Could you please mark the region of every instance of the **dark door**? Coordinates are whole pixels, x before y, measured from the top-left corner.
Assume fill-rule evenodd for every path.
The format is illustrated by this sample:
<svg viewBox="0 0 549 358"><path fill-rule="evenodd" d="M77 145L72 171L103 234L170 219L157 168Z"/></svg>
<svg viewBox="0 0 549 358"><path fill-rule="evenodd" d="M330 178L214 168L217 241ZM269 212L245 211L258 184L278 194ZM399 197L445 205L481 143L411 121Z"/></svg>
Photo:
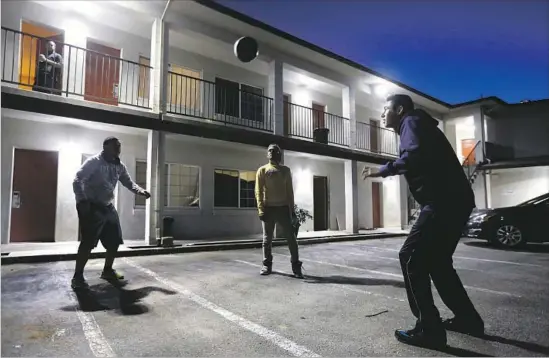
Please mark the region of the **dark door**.
<svg viewBox="0 0 549 358"><path fill-rule="evenodd" d="M380 149L379 148L379 144L380 130L379 121L374 120L370 120L370 150L373 152L379 153Z"/></svg>
<svg viewBox="0 0 549 358"><path fill-rule="evenodd" d="M113 105L118 105L119 84L120 62L120 50L96 43L89 39L87 40L86 63L85 92L84 99L86 100ZM137 77L134 82L137 83Z"/></svg>
<svg viewBox="0 0 549 358"><path fill-rule="evenodd" d="M58 172L58 153L23 149L16 149L14 155L13 180L10 237L10 242L55 242L55 235L56 207Z"/></svg>
<svg viewBox="0 0 549 358"><path fill-rule="evenodd" d="M290 116L291 110L291 100L289 95L285 94L283 96L283 110L284 130L284 136L288 136L289 133L291 133L290 127L291 125L291 114Z"/></svg>
<svg viewBox="0 0 549 358"><path fill-rule="evenodd" d="M373 228L380 228L382 227L381 220L381 183L379 182L372 182L372 202L373 224Z"/></svg>
<svg viewBox="0 0 549 358"><path fill-rule="evenodd" d="M312 104L313 120L313 129L321 128L325 128L325 107L326 106L314 103Z"/></svg>
<svg viewBox="0 0 549 358"><path fill-rule="evenodd" d="M321 231L328 230L328 186L327 177L319 177L315 176L313 179L313 203L314 207L313 214L314 227L314 231Z"/></svg>

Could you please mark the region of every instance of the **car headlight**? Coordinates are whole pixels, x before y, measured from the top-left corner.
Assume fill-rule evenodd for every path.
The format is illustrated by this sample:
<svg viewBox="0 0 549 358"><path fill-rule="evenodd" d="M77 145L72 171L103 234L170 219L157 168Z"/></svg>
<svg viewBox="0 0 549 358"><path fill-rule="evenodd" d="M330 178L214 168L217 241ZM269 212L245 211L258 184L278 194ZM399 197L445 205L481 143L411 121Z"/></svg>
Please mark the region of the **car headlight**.
<svg viewBox="0 0 549 358"><path fill-rule="evenodd" d="M472 218L471 221L473 223L479 223L488 221L491 218L495 216L495 214L481 214Z"/></svg>

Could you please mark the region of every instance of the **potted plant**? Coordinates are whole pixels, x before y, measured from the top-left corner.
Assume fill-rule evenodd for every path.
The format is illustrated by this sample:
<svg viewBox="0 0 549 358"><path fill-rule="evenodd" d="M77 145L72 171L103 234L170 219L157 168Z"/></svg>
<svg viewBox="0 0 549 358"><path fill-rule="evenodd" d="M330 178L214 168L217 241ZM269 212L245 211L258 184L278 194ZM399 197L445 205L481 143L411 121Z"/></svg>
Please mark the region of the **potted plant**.
<svg viewBox="0 0 549 358"><path fill-rule="evenodd" d="M303 224L309 219L313 219L313 217L308 210L307 210L300 208L296 205L294 205L294 210L295 216L293 217L292 224L294 228L294 232L296 239L300 226Z"/></svg>

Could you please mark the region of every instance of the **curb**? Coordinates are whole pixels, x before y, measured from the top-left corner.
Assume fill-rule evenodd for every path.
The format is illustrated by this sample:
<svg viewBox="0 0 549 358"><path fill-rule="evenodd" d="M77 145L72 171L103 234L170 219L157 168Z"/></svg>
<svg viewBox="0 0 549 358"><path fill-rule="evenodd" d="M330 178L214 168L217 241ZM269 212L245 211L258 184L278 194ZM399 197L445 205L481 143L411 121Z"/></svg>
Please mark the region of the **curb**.
<svg viewBox="0 0 549 358"><path fill-rule="evenodd" d="M127 257L144 256L161 255L183 253L218 251L258 248L262 247L262 240L252 240L246 241L241 240L239 241L226 243L218 242L197 243L189 245L170 248L158 247L154 246L149 248L145 248L125 250L118 253L117 257ZM310 245L333 242L355 241L377 239L390 238L406 236L404 233L387 233L383 234L373 234L347 235L317 238L303 239L298 239L299 245ZM6 256L1 258L1 265L6 265L26 263L42 263L60 261L68 261L76 259L76 253L65 253L63 254L54 254L19 256ZM105 252L91 252L90 259L105 258ZM285 239L274 239L272 246L283 246L287 245Z"/></svg>

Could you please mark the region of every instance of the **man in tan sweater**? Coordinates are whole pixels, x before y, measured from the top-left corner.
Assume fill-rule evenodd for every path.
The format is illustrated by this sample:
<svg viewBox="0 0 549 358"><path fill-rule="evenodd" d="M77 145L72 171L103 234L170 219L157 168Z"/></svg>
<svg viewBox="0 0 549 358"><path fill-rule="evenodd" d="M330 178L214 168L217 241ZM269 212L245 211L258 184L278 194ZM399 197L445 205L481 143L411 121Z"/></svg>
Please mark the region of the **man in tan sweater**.
<svg viewBox="0 0 549 358"><path fill-rule="evenodd" d="M259 216L263 227L263 266L260 272L261 275L269 275L272 271L272 242L276 223L280 226L287 238L291 256L292 270L296 278L303 278L302 271L302 264L299 260L297 240L293 228L292 221L295 217L294 206L294 197L291 170L286 166L280 164L282 155L281 150L277 144L271 144L268 148L267 158L269 159L269 163L259 168L256 175L255 192Z"/></svg>

